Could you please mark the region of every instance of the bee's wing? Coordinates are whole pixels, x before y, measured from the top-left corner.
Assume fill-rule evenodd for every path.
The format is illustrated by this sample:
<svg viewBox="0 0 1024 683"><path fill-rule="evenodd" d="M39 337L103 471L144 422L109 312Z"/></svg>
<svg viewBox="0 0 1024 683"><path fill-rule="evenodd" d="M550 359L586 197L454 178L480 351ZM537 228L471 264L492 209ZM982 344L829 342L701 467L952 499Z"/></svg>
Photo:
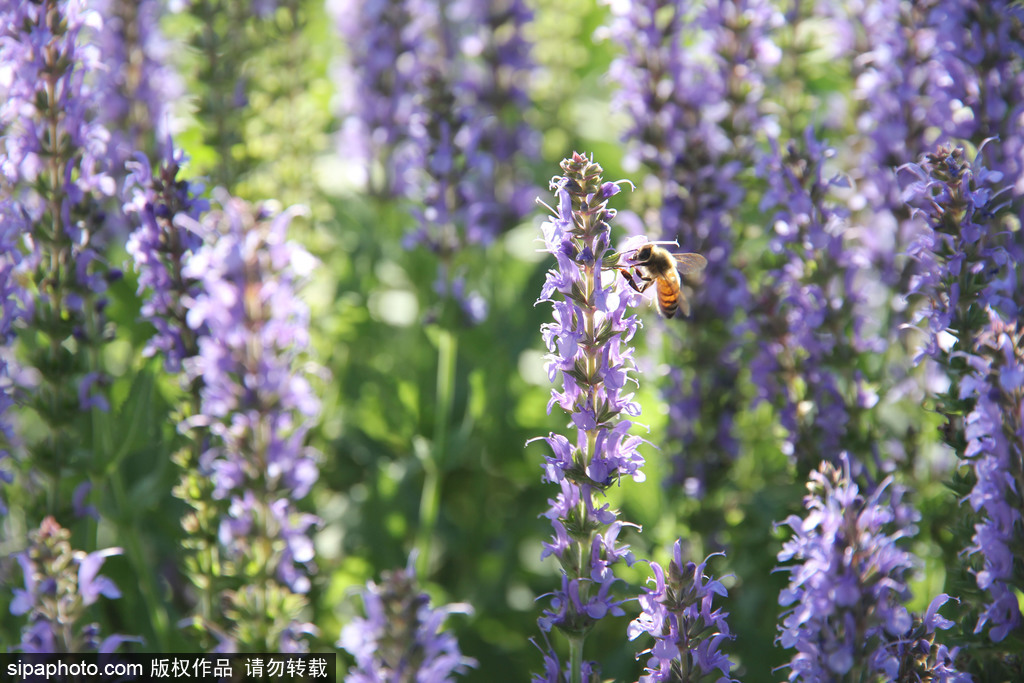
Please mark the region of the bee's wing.
<svg viewBox="0 0 1024 683"><path fill-rule="evenodd" d="M676 260L678 269L683 276L690 277L698 275L707 266L707 261L705 257L699 254L693 253L679 253L673 255Z"/></svg>

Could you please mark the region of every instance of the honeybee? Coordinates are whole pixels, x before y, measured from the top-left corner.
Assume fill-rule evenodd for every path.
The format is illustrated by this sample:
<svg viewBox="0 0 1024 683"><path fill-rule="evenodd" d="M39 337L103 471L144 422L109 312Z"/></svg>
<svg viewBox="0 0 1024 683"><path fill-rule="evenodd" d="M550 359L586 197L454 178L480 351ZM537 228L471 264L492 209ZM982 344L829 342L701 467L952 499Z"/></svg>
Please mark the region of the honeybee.
<svg viewBox="0 0 1024 683"><path fill-rule="evenodd" d="M695 253L673 253L664 248L653 243L647 243L639 248L631 259L633 267L639 268L638 276L642 284L638 286L626 269L619 269L633 288L642 293L652 285L656 285L658 310L663 317L672 318L679 309L686 316L690 316L690 304L681 288L680 274L686 279L696 279L707 264L706 257Z"/></svg>

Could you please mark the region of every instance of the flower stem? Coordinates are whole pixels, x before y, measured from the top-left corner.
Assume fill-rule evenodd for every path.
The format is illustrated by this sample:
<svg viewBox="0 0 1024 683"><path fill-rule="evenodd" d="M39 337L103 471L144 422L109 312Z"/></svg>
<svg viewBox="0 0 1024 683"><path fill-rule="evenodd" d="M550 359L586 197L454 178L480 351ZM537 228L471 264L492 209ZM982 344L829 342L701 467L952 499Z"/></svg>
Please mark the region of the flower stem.
<svg viewBox="0 0 1024 683"><path fill-rule="evenodd" d="M425 479L420 504L420 524L416 546L418 550L417 573L424 581L429 574L431 546L440 506L441 479L448 447L447 440L454 395L455 373L457 349L457 337L451 330L441 327L439 331L438 346L438 363L435 400L435 421L431 455L424 462Z"/></svg>
<svg viewBox="0 0 1024 683"><path fill-rule="evenodd" d="M583 683L582 676L583 654L583 648L586 635L580 634L569 636L570 650L570 683Z"/></svg>

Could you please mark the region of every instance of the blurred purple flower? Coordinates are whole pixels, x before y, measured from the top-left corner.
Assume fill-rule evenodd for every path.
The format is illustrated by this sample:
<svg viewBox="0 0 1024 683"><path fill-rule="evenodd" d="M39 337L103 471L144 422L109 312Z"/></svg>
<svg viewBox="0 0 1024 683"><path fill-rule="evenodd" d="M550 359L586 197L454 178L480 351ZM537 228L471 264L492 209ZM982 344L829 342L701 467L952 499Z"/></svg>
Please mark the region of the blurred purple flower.
<svg viewBox="0 0 1024 683"><path fill-rule="evenodd" d="M103 17L103 27L96 34L96 42L104 68L96 74L95 88L104 94L103 105L97 112L99 118L112 134L107 153L119 179L124 173L124 166L138 150L152 150L156 141L164 139L171 134L171 104L184 95L184 82L169 64L173 46L161 33L159 21L164 12L163 3L158 0L88 0L90 8Z"/></svg>
<svg viewBox="0 0 1024 683"><path fill-rule="evenodd" d="M138 638L114 634L100 641L98 624L83 624L85 607L95 603L101 595L112 600L122 596L114 582L99 573L106 559L121 553L121 548L111 548L91 553L71 550L69 541L71 533L59 526L53 517L47 517L30 536L28 548L15 555L23 573L24 589L14 588L9 612L14 616L28 615L29 623L23 631L18 651L29 653L82 652L91 651L112 652L123 642L143 642Z"/></svg>
<svg viewBox="0 0 1024 683"><path fill-rule="evenodd" d="M937 145L965 141L978 148L989 138L999 138L999 146L988 147L988 166L1005 180L1018 216L1022 209L1021 196L1024 192L1024 138L1021 123L1024 112L1024 69L1020 58L1024 53L1024 7L1009 1L947 0L925 3L902 3L897 0L863 0L833 5L848 12L846 18L864 43L853 64L858 83L852 95L863 104L856 123L865 143L858 169L855 173L856 199L862 198L875 212L882 214L860 228L867 251L887 283L894 285L911 274L898 260L920 226L907 218L898 183L893 182L893 169L915 161ZM1024 245L1017 240L1008 246L1019 259L1024 255Z"/></svg>
<svg viewBox="0 0 1024 683"><path fill-rule="evenodd" d="M361 158L366 165L371 190L389 196L406 196L424 203L419 229L409 235L409 241L442 252L450 247L449 223L457 223L466 243L488 242L513 219L521 218L532 206L528 190L514 174L517 159L536 155L537 136L520 116L529 101L524 84L532 67L522 29L532 16L522 0L502 0L496 3L467 0L452 11L433 0L377 0L373 2L330 1L328 5L349 52L337 75L345 118L341 139L345 156ZM378 185L372 163L381 164L384 180Z"/></svg>
<svg viewBox="0 0 1024 683"><path fill-rule="evenodd" d="M77 518L89 517L99 522L100 517L97 509L92 505L87 503L88 496L92 489L92 483L88 481L84 481L75 488L72 498L72 510Z"/></svg>
<svg viewBox="0 0 1024 683"><path fill-rule="evenodd" d="M764 0L716 0L698 8L645 0L638 2L610 3L613 18L606 33L625 50L612 64L609 73L619 86L614 105L629 116L630 126L626 134L628 165L644 164L651 174L641 185L656 198L643 218L663 240L677 240L681 251L696 251L707 257L708 266L692 298L695 324L683 341L685 352L674 346L669 352L674 358L684 353L694 360L673 374L662 389L671 414L669 437L680 446L674 449L671 483L684 486L687 494L701 496L709 481L737 455L738 443L732 434L734 416L742 408L734 393L739 371L734 317L751 306L746 275L732 263L737 241L733 226L736 212L747 193L740 174L755 163L755 137L776 127L762 107L767 80L782 55L769 34L782 20L781 14Z"/></svg>
<svg viewBox="0 0 1024 683"><path fill-rule="evenodd" d="M413 167L414 150L410 144L411 131L417 107L417 94L422 87L421 60L428 46L423 24L427 18L414 13L415 6L405 0L329 0L327 7L345 44L347 55L337 68L335 81L338 85L342 111L344 115L338 146L344 157L358 159L365 166L370 190L388 196L400 196L407 192L412 180L407 176ZM383 179L378 182L373 165L380 163Z"/></svg>
<svg viewBox="0 0 1024 683"><path fill-rule="evenodd" d="M947 41L939 41L927 19L930 10L922 4L904 3L897 0L866 0L861 2L837 3L832 8L847 15L840 18L863 42L851 56L856 82L851 95L860 106L856 121L861 143L853 151L859 155L852 171L854 191L849 205L867 208L867 215L851 228L864 255L886 286L896 287L913 273L914 263L903 258L906 245L913 240L921 225L908 214L894 170L918 158L936 143L936 137L943 141L951 135L957 107L962 105L948 86L960 69L949 70L952 55L944 50ZM885 311L889 315L902 319L898 305L895 311ZM889 328L898 327L900 319Z"/></svg>
<svg viewBox="0 0 1024 683"><path fill-rule="evenodd" d="M320 407L309 378L318 369L302 360L309 349L309 311L296 293L315 267L315 260L301 246L287 239L287 225L299 211L297 207L275 216L225 194L220 197L221 209L205 213L200 224L183 213L176 216L180 226L207 238L182 269L182 275L195 281L197 294L184 300L189 328L198 335L198 355L183 360L185 374L192 380L202 378L200 412L186 421L181 428L205 426L213 438L200 459L200 468L213 482L213 498L231 501L226 516L221 520L219 534L224 554L254 573L243 577L255 582L279 581L295 594L307 593L314 556L308 533L318 518L300 511L297 505L318 478L317 454L302 443ZM294 624L295 614L267 614L264 618L292 619L295 632L305 632L307 626ZM279 549L269 558L261 549L267 542ZM244 600L245 590L233 594Z"/></svg>
<svg viewBox="0 0 1024 683"><path fill-rule="evenodd" d="M991 152L990 166L994 172L1001 174L1017 203L1017 214L1021 209L1019 199L1024 193L1024 132L1021 124L1024 113L1024 70L1021 59L1024 54L1024 7L1011 0L944 0L931 7L926 19L936 45L933 68L945 70L947 76L939 82L947 107L936 107L936 113L946 119L940 123L951 138L970 140L976 147L989 138L997 137L1001 144Z"/></svg>
<svg viewBox="0 0 1024 683"><path fill-rule="evenodd" d="M89 83L89 78L103 71L100 52L90 40L102 27L102 18L83 0L46 0L40 3L10 3L0 14L0 44L3 48L3 62L8 65L7 77L0 81L3 103L0 107L0 125L5 131L0 159L0 170L9 183L19 188L11 194L24 206L30 220L37 221L43 211L48 210L61 220L61 229L77 251L89 249L94 221L71 221L75 208L82 209L91 195L99 198L112 196L116 189L114 180L109 174L108 148L110 133L93 113L102 108L104 94ZM52 196L42 197L30 189L40 176L46 174L56 183ZM67 146L57 155L51 147L51 126L56 126L58 134Z"/></svg>
<svg viewBox="0 0 1024 683"><path fill-rule="evenodd" d="M381 585L370 581L361 593L366 618L357 617L343 627L337 645L356 657L356 664L345 677L346 683L377 683L381 681L414 681L418 683L447 683L477 664L475 660L462 655L455 636L442 628L448 614L459 613L472 614L472 608L466 604L451 604L437 608L431 606L429 596L419 588L414 568L414 557L410 557L407 568L383 573Z"/></svg>
<svg viewBox="0 0 1024 683"><path fill-rule="evenodd" d="M16 223L25 234L20 244L26 264L39 272L50 270L46 277L25 278L37 284L23 297L23 310L33 318L28 324L54 339L58 346L71 336L79 350L104 344L111 336L103 314L107 304L105 291L121 273L105 264L100 248L109 240L106 213L117 186L111 173L110 134L98 115L106 96L94 83L105 67L94 41L102 29L101 17L82 0L46 0L42 2L6 3L0 13L0 61L4 65L0 79L0 174L5 182L3 221ZM77 391L81 408L107 410L107 399L91 389L106 380L98 369L81 360L94 354L80 352L78 360L34 358L33 363L50 362L51 367L39 368L54 394ZM65 416L47 415L43 419L61 422ZM61 399L51 405L66 405Z"/></svg>
<svg viewBox="0 0 1024 683"><path fill-rule="evenodd" d="M768 184L759 208L769 216L770 234L764 257L766 272L748 319L737 330L751 335L758 345L750 364L752 382L756 389L755 405L765 400L776 407L786 433L784 451L795 461L810 470L823 458L837 463L839 456L860 434L851 416L873 406L878 398L865 387L863 378L852 359L878 348L877 340L865 336L865 310L859 283L865 277L855 251L849 246L843 214L828 201L830 188L843 185L841 178L824 179L825 163L835 152L816 139L812 129L807 129L802 145L792 141L783 152L774 141L772 154L765 156L757 171Z"/></svg>
<svg viewBox="0 0 1024 683"><path fill-rule="evenodd" d="M122 551L120 548L110 548L105 550L89 553L79 560L78 583L78 588L84 604L89 605L93 603L102 595L113 600L122 596L115 584L108 578L98 573L107 558L114 555L120 555Z"/></svg>
<svg viewBox="0 0 1024 683"><path fill-rule="evenodd" d="M523 29L532 16L523 0L491 2L464 0L449 6L434 0L381 0L365 3L334 0L329 5L349 52L338 78L345 116L340 144L346 158L359 157L366 168L370 193L409 200L416 227L404 236L404 247L424 246L438 256L438 277L449 281L439 288L461 309L463 322L473 324L487 311L478 295L461 296L457 256L470 245L486 245L520 221L531 209L534 192L522 175L523 162L537 156L539 136L521 115L530 105L526 85L533 67ZM431 321L443 316L433 309L426 317Z"/></svg>
<svg viewBox="0 0 1024 683"><path fill-rule="evenodd" d="M16 363L12 353L16 322L27 316L26 303L31 303L17 276L23 259L19 242L27 226L14 203L5 197L0 199L0 482L8 484L13 481L13 474L5 461L11 457L9 449L14 445L16 438L14 425L7 411L14 405L14 395L16 368L12 366ZM8 514L4 497L0 494L0 517Z"/></svg>
<svg viewBox="0 0 1024 683"><path fill-rule="evenodd" d="M179 224L175 218L180 214L196 222L209 207L209 203L200 197L203 191L202 184L179 179L178 175L187 158L168 138L160 161L154 172L145 156L140 153L127 166L129 173L125 185L125 212L135 227L128 239L126 249L139 275L139 294L145 293L141 310L142 318L156 327L156 335L148 341L143 352L146 357L162 352L166 370L177 372L183 359L197 353L195 335L186 325L184 299L195 296L196 281L184 278L183 269L187 260L202 244L203 236Z"/></svg>

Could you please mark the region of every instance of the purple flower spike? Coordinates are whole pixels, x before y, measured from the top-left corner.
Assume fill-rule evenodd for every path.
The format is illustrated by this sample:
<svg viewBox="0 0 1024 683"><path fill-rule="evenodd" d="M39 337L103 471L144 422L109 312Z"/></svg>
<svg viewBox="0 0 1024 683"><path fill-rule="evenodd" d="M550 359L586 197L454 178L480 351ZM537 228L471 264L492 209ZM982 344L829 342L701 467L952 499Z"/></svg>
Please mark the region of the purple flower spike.
<svg viewBox="0 0 1024 683"><path fill-rule="evenodd" d="M976 634L988 627L991 640L1001 642L1009 633L1021 630L1022 618L1016 591L1021 589L1020 573L1013 569L1020 556L1013 550L1024 543L1024 496L1019 483L1024 480L1024 334L1017 323L1009 324L1002 321L995 312L990 310L990 323L976 343L976 355L967 359L974 372L961 380L961 398L973 398L976 404L965 420L966 448L964 454L974 471L977 480L966 500L979 516L968 552L981 558L981 568L975 571L977 586L989 596L975 629Z"/></svg>
<svg viewBox="0 0 1024 683"><path fill-rule="evenodd" d="M854 417L862 412L860 402L871 403L863 375L856 370L857 358L879 346L873 338L863 333L866 311L859 284L864 275L856 254L850 247L843 213L830 202L830 192L845 181L825 175L827 161L836 154L808 128L801 142L791 141L783 148L772 140L772 153L763 157L757 171L768 185L759 207L768 212L769 240L764 256L767 270L748 319L736 331L751 334L758 344L750 366L756 393L754 406L764 401L775 407L786 434L782 449L802 471L810 471L822 458L838 463L841 452L863 443ZM851 462L856 472L861 463Z"/></svg>
<svg viewBox="0 0 1024 683"><path fill-rule="evenodd" d="M655 683L664 681L701 680L717 671L722 675L717 680L721 683L728 682L732 665L728 657L718 649L723 641L732 637L727 621L728 613L712 606L715 594L724 598L728 593L721 583L704 574L708 558L699 565L682 560L682 541L676 541L667 579L661 566L651 561L654 588L645 588L639 599L642 612L629 626L627 633L630 641L647 632L656 642L638 655L650 654L641 683Z"/></svg>
<svg viewBox="0 0 1024 683"><path fill-rule="evenodd" d="M168 137L162 159L154 169L142 153L127 163L129 174L126 182L124 211L135 226L128 239L127 250L139 275L139 293L146 295L141 309L142 317L155 326L156 334L147 344L143 353L148 356L162 353L167 371L178 372L182 359L197 353L195 335L185 323L184 300L196 294L196 281L183 275L184 262L202 245L202 234L185 227L177 217L181 216L194 222L209 208L209 202L199 198L203 191L202 185L177 178L187 159L183 152L175 148Z"/></svg>
<svg viewBox="0 0 1024 683"><path fill-rule="evenodd" d="M125 642L142 642L139 638L115 634L100 641L98 624L86 624L84 608L96 602L101 596L115 600L122 595L113 581L99 573L106 559L121 553L121 548L111 548L87 554L72 550L69 541L71 533L59 526L53 517L47 517L31 535L28 548L16 556L24 578L24 589L15 588L10 610L12 616L28 615L29 623L23 630L21 644L15 649L28 653L112 652Z"/></svg>
<svg viewBox="0 0 1024 683"><path fill-rule="evenodd" d="M170 134L171 104L184 95L184 82L169 64L173 46L163 37L159 26L164 4L158 0L138 0L131 2L116 0L90 0L90 5L103 19L103 28L97 33L96 42L104 68L97 74L98 88L105 96L98 115L110 131L109 154L119 177L123 174L125 164L138 149L151 149L156 141Z"/></svg>
<svg viewBox="0 0 1024 683"><path fill-rule="evenodd" d="M556 627L569 634L573 649L569 666L573 675L596 670L596 664L582 660L582 644L587 632L601 619L623 614L613 571L617 562L633 563L633 556L617 537L626 524L597 497L624 477L643 482L643 458L637 450L643 440L628 433L633 423L628 419L641 413L632 393L633 351L627 344L640 325L638 319L627 310L641 301L639 293L627 286L615 270L621 256L611 249L610 224L615 212L606 206L607 199L618 192L618 185L603 182L601 167L578 153L561 163L565 175L552 178L551 187L558 199L557 208L542 227L546 249L555 258L556 267L548 272L539 300L552 303L554 321L541 326L542 337L548 349L547 370L552 382L561 379L561 388L552 388L548 409L564 411L572 439L556 433L544 438L553 453L545 458L543 480L560 486L545 515L555 531L544 547L541 556L556 556L563 570L561 588L551 594L550 603L538 622L544 633ZM549 679L559 668L557 654L546 655Z"/></svg>
<svg viewBox="0 0 1024 683"><path fill-rule="evenodd" d="M1024 356L1019 321L1021 306L1020 273L998 217L1008 198L1000 173L987 170L978 159L969 162L963 149L945 146L926 156L922 164L907 164L903 170L912 178L905 190L905 199L927 224L909 253L922 267L909 295L924 301L916 320L926 337L920 357L931 357L949 377L949 388L937 397L938 410L947 418L942 437L973 472L973 485L964 488L964 498L974 512L974 534L965 550L981 562L973 568L982 606L975 633L987 632L993 642L1001 642L1012 632L1019 632L1022 620L1016 592L1024 590L1024 580L1015 568L1016 549L1024 540L1024 495L1019 482L1024 481L1024 430L1021 426Z"/></svg>
<svg viewBox="0 0 1024 683"><path fill-rule="evenodd" d="M31 303L24 288L18 280L18 272L22 259L19 241L26 226L13 203L7 199L0 199L0 482L9 483L14 479L9 467L10 449L15 439L15 428L7 411L14 405L14 377L16 373L15 361L10 352L15 336L15 323L27 315L26 305ZM7 515L7 506L0 495L0 516Z"/></svg>
<svg viewBox="0 0 1024 683"><path fill-rule="evenodd" d="M612 18L606 34L624 49L608 71L619 87L613 104L628 117L629 127L625 135L627 169L641 164L648 175L641 183L659 206L647 209L644 219L658 239L677 241L682 252L700 252L709 260L700 285L693 293L693 322L679 343L666 339L669 358L688 357L694 361L672 371L661 390L670 412L668 443L661 445L673 466L667 485L700 497L738 454L739 443L733 434L734 419L743 406L735 389L740 371L734 325L743 311L751 309L750 288L745 273L734 264L738 242L733 225L747 191L740 174L756 162L755 138L776 127L764 107L766 84L782 54L770 34L784 19L769 0L717 0L705 3L667 3L656 0L637 0L630 2L609 2Z"/></svg>
<svg viewBox="0 0 1024 683"><path fill-rule="evenodd" d="M342 629L337 645L356 657L356 665L350 669L345 679L349 683L376 683L380 681L414 680L423 683L447 683L477 664L474 659L462 656L455 635L442 629L448 614L459 613L472 614L472 608L465 604L452 604L437 608L431 607L429 595L420 591L414 569L414 556L406 568L383 573L381 585L369 581L362 595L366 617L354 619Z"/></svg>
<svg viewBox="0 0 1024 683"><path fill-rule="evenodd" d="M845 675L858 680L876 677L894 681L927 680L910 676L912 672L924 674L940 668L953 675L955 654L941 647L938 659L932 649L934 629L950 625L935 615L948 596L936 597L924 620L914 617L904 605L911 595L906 583L918 560L902 548L901 540L916 535L917 512L903 500L903 490L888 478L864 495L850 476L850 463L844 454L841 469L826 461L811 475L805 500L806 518L792 516L780 525L788 526L793 534L778 554L779 562L792 562L778 569L789 573L791 583L780 593L779 602L784 608L777 641L782 647L795 651L788 664L790 681L832 680Z"/></svg>
<svg viewBox="0 0 1024 683"><path fill-rule="evenodd" d="M78 390L81 408L107 410L107 399L91 390L106 379L100 370L83 360L109 340L109 326L102 312L107 305L106 290L117 274L103 260L101 248L111 240L106 219L116 187L109 133L100 117L107 95L96 82L106 70L96 43L103 31L103 19L85 0L44 0L40 2L6 2L0 10L0 49L4 66L0 84L0 171L3 188L0 210L5 232L17 226L27 237L16 247L23 250L23 266L40 269L41 277L25 277L25 296L8 299L5 290L4 318L21 306L30 327L52 337L56 348L72 338L81 358L32 358L44 378L44 391L52 391L62 398L50 402L52 411L70 403L66 396ZM47 415L43 420L66 423L67 415ZM12 245L0 239L4 249Z"/></svg>
<svg viewBox="0 0 1024 683"><path fill-rule="evenodd" d="M188 419L180 428L206 427L212 438L198 465L212 481L212 498L229 501L218 531L223 556L237 564L242 585L229 593L244 639L246 620L269 620L278 624L267 641L240 643L243 647L279 649L304 646L294 638L313 627L298 621L298 595L308 592L315 558L308 534L318 520L297 507L318 477L318 453L302 445L320 405L311 385L311 374L319 371L305 360L309 350L309 310L297 294L317 263L301 246L287 239L287 226L299 209L274 215L225 194L220 197L221 209L204 214L200 224L184 213L177 214L176 224L206 239L181 268L181 276L194 283L194 295L184 298L185 321L196 338L198 354L182 361L188 379L201 383L199 413ZM270 586L274 599L260 597L254 587ZM265 547L278 548L268 557Z"/></svg>

